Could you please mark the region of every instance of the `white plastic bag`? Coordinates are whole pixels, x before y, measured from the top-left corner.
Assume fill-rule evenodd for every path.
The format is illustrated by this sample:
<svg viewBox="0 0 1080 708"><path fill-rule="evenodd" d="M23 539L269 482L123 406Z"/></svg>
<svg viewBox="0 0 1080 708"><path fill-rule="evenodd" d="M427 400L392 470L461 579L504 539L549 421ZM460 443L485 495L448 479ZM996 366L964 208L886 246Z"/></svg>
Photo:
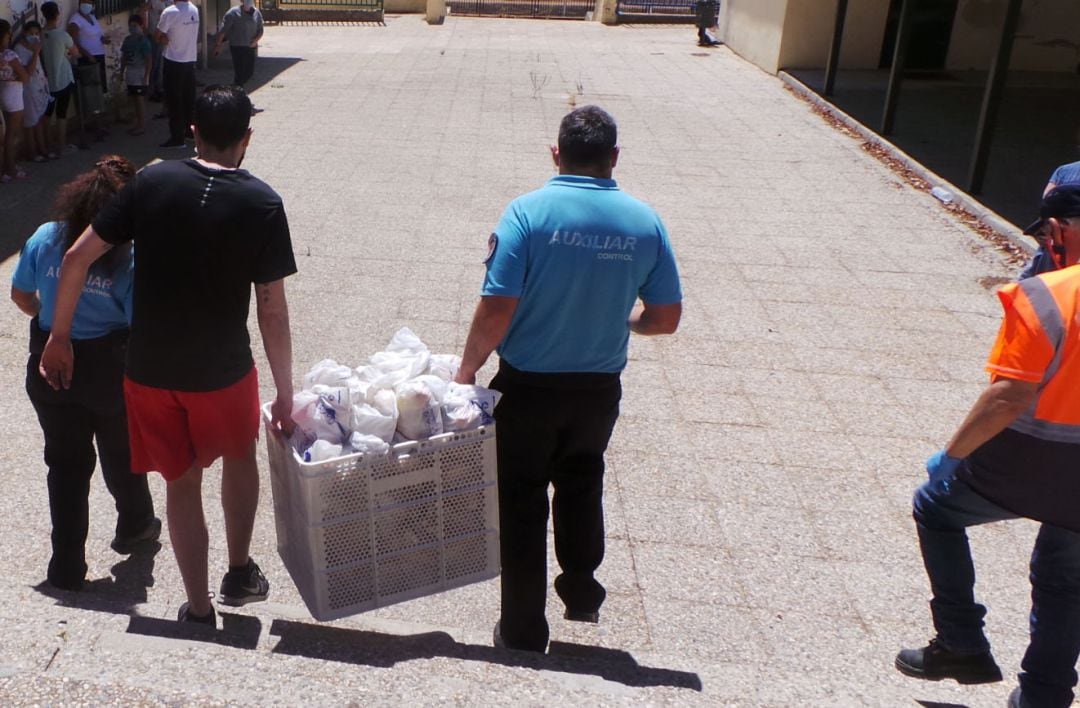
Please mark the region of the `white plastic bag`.
<svg viewBox="0 0 1080 708"><path fill-rule="evenodd" d="M391 389L377 389L373 387L368 390L366 399L366 403L371 406L384 415L391 416L396 420L398 416L398 409L395 391Z"/></svg>
<svg viewBox="0 0 1080 708"><path fill-rule="evenodd" d="M334 408L336 421L340 424L343 429L348 430L350 425L352 403L350 390L342 386L329 386L317 384L310 389L312 393L318 394L324 403Z"/></svg>
<svg viewBox="0 0 1080 708"><path fill-rule="evenodd" d="M429 359L429 364L428 373L441 379L447 382L451 382L461 366L461 357L456 355L432 354Z"/></svg>
<svg viewBox="0 0 1080 708"><path fill-rule="evenodd" d="M443 432L443 426L440 405L430 389L424 382L408 381L396 387L398 414L397 430L406 438L413 440L429 437Z"/></svg>
<svg viewBox="0 0 1080 708"><path fill-rule="evenodd" d="M415 355L421 352L427 352L428 348L412 330L407 327L403 327L396 332L393 336L385 349L386 352L394 352L411 354Z"/></svg>
<svg viewBox="0 0 1080 708"><path fill-rule="evenodd" d="M353 406L351 416L352 422L351 433L376 437L386 442L391 441L398 422L397 415L388 415L365 403Z"/></svg>
<svg viewBox="0 0 1080 708"><path fill-rule="evenodd" d="M305 390L311 390L314 385L319 384L330 386L347 386L350 378L355 374L349 367L340 365L334 360L326 358L317 364L304 376L303 383Z"/></svg>
<svg viewBox="0 0 1080 708"><path fill-rule="evenodd" d="M366 435L358 432L354 432L350 435L349 444L353 452L369 454L385 454L389 449L389 444L380 438L372 435Z"/></svg>
<svg viewBox="0 0 1080 708"><path fill-rule="evenodd" d="M427 369L430 355L427 350L415 354L392 352L381 352L374 355L370 358L371 365L379 374L370 381L373 388L392 388L420 374Z"/></svg>
<svg viewBox="0 0 1080 708"><path fill-rule="evenodd" d="M441 408L445 431L458 431L471 429L494 423L493 412L501 396L500 392L480 386L450 383Z"/></svg>
<svg viewBox="0 0 1080 708"><path fill-rule="evenodd" d="M343 445L331 443L325 440L319 439L314 442L304 453L303 458L305 462L315 463L342 456Z"/></svg>
<svg viewBox="0 0 1080 708"><path fill-rule="evenodd" d="M319 439L340 445L346 437L346 430L338 420L338 413L331 401L311 391L302 391L294 395L292 419L309 439Z"/></svg>
<svg viewBox="0 0 1080 708"><path fill-rule="evenodd" d="M447 394L449 383L438 376L427 374L414 377L405 383L421 383L428 387L436 403L442 403Z"/></svg>

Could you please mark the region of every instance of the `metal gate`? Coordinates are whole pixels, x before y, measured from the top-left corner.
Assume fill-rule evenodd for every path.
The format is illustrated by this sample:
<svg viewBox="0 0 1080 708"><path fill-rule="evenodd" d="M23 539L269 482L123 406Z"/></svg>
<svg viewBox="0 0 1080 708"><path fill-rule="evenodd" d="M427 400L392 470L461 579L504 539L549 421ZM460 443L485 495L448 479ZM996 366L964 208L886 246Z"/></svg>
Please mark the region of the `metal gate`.
<svg viewBox="0 0 1080 708"><path fill-rule="evenodd" d="M383 22L383 0L260 0L260 11L267 22L297 21L302 22Z"/></svg>
<svg viewBox="0 0 1080 708"><path fill-rule="evenodd" d="M651 22L664 23L695 23L697 7L697 0L618 0L616 8L618 22L633 23Z"/></svg>
<svg viewBox="0 0 1080 708"><path fill-rule="evenodd" d="M591 19L595 6L595 0L448 0L451 14L456 15L536 18L543 19Z"/></svg>

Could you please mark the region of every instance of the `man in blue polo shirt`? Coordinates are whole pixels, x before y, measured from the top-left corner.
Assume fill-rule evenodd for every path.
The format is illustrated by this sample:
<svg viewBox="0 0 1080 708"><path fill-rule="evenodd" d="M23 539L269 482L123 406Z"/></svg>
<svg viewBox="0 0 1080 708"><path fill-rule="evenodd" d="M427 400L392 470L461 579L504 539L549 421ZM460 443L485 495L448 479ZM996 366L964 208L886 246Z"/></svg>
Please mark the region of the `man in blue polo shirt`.
<svg viewBox="0 0 1080 708"><path fill-rule="evenodd" d="M490 386L503 394L496 409L501 548L501 617L495 628L495 646L544 652L549 632L545 616L547 588L546 541L549 483L554 489L552 505L555 551L562 572L553 583L569 620L596 623L606 592L593 575L605 555L602 498L605 451L616 420L621 392L620 373L626 365L629 334L673 334L680 320L682 294L675 260L665 227L653 209L619 190L611 175L619 154L615 121L604 110L587 105L564 116L552 155L559 174L540 189L512 201L488 242L487 273L456 381L474 384L476 373L497 348L501 365Z"/></svg>

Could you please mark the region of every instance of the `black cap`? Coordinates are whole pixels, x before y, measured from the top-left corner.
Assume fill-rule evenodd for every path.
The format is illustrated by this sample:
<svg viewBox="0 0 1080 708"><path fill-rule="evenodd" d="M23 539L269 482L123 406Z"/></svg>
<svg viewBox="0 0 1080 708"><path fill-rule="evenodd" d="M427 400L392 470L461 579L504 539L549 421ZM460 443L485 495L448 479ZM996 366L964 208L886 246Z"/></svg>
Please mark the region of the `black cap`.
<svg viewBox="0 0 1080 708"><path fill-rule="evenodd" d="M1053 189L1043 197L1040 208L1040 218L1032 223L1022 232L1026 235L1036 235L1043 227L1048 218L1065 218L1080 217L1080 185L1064 185Z"/></svg>

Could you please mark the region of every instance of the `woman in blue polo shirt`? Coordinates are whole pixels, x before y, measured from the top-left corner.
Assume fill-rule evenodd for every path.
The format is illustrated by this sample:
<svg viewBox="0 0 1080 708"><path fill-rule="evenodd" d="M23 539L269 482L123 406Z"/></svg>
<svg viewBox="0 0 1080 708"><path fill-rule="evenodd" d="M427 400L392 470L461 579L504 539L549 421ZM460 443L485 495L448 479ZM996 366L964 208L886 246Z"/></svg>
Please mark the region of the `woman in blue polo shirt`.
<svg viewBox="0 0 1080 708"><path fill-rule="evenodd" d="M26 388L44 434L44 459L48 469L47 481L52 525L52 552L46 577L52 586L66 590L80 590L86 575L85 544L88 532L88 495L95 464L95 440L105 482L115 500L118 517L112 548L123 555L160 536L161 522L156 518L145 475L132 475L122 385L125 352L130 316L133 260L131 249L113 249L94 264L84 287L72 327L72 341L79 368L69 388L55 392L39 374L40 355L49 336L61 264L65 253L105 203L135 176L135 167L126 158L106 155L91 169L60 188L56 204L57 220L41 225L23 247L12 281L12 301L31 318Z"/></svg>

